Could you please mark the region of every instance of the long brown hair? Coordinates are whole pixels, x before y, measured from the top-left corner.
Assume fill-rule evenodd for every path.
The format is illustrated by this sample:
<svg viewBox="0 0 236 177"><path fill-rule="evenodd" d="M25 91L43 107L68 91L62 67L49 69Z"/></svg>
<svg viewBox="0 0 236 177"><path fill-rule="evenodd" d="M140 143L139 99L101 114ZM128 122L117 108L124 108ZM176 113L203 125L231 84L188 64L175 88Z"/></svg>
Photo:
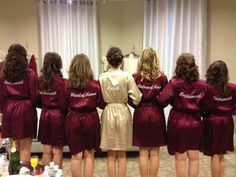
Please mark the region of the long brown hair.
<svg viewBox="0 0 236 177"><path fill-rule="evenodd" d="M27 57L26 58L27 54L26 49L20 44L13 44L9 47L8 52L8 53L6 56L5 66L4 69L3 74L4 72L4 77L7 81L11 82L15 82L20 81L25 79L27 75L28 64Z"/></svg>
<svg viewBox="0 0 236 177"><path fill-rule="evenodd" d="M3 74L5 66L5 61L1 61L0 64L0 78L1 80L4 79L4 72Z"/></svg>
<svg viewBox="0 0 236 177"><path fill-rule="evenodd" d="M193 55L189 53L183 53L178 57L175 70L175 77L180 78L191 84L199 80L199 74L198 67L195 63L195 59Z"/></svg>
<svg viewBox="0 0 236 177"><path fill-rule="evenodd" d="M210 84L210 85L214 85L218 87L220 90L221 94L225 94L226 92L226 84L228 83L229 79L228 70L227 66L225 62L221 60L219 60L212 63L207 70L206 77L206 82Z"/></svg>
<svg viewBox="0 0 236 177"><path fill-rule="evenodd" d="M41 71L42 73L42 82L40 84L40 88L45 91L47 91L51 90L52 86L52 80L55 75L63 77L62 76L61 70L62 66L62 61L60 55L54 52L49 52L45 54L44 58L43 67Z"/></svg>
<svg viewBox="0 0 236 177"><path fill-rule="evenodd" d="M83 89L88 87L89 83L93 78L94 75L93 74L89 60L89 58L84 54L79 54L75 56L74 57L70 65L69 72L69 86L72 88L78 88Z"/></svg>
<svg viewBox="0 0 236 177"><path fill-rule="evenodd" d="M158 55L156 51L152 48L148 48L144 49L141 56L140 61L138 65L138 72L140 72L142 76L143 77L149 80L155 79L159 77L161 75L160 66L160 60Z"/></svg>

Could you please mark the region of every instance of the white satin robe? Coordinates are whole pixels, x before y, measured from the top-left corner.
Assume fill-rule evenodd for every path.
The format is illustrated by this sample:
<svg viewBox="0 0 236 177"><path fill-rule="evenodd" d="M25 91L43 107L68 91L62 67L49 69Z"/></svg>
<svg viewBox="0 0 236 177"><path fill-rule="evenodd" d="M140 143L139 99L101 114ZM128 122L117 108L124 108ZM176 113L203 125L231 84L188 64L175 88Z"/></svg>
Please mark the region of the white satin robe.
<svg viewBox="0 0 236 177"><path fill-rule="evenodd" d="M112 68L106 72L101 74L99 80L100 81L103 98L107 104L102 114L101 145L100 144L101 149L106 150L126 150L132 146L132 116L129 108L127 104L128 102L128 97L130 97L133 102L136 106L140 101L142 95L137 86L132 75L121 70Z"/></svg>

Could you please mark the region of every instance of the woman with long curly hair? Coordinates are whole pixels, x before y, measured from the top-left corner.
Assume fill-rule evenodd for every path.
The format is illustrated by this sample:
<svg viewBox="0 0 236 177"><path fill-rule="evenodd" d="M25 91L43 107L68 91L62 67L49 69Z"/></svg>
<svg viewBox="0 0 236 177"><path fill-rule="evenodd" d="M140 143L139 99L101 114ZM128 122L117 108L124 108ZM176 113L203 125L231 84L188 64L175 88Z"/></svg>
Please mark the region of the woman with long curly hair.
<svg viewBox="0 0 236 177"><path fill-rule="evenodd" d="M99 151L100 141L100 122L98 113L96 108L99 107L103 109L105 105L102 97L101 90L99 82L93 79L93 73L90 65L89 58L84 54L77 54L73 59L70 65L69 71L69 75L68 84L66 87L66 100L69 111L66 118L66 134L69 147L71 154L71 171L73 177L81 177L81 165L82 157L84 156L84 169L83 173L85 177L92 177L94 170L94 152Z"/></svg>
<svg viewBox="0 0 236 177"><path fill-rule="evenodd" d="M36 138L37 126L37 121L36 102L38 95L38 87L37 78L35 72L28 68L27 54L26 50L22 45L18 44L13 44L9 47L5 62L2 81L3 81L2 92L4 102L3 103L2 133L2 138L15 138L17 141L17 147L20 153L20 160L24 163L29 163L31 152L32 139Z"/></svg>
<svg viewBox="0 0 236 177"><path fill-rule="evenodd" d="M167 133L168 139L167 143L168 151L170 155L175 155L176 175L179 177L188 177L186 176L196 177L198 176L199 168L199 153L202 149L202 145L203 125L201 119L201 111L202 101L205 95L207 89L205 81L199 80L198 66L195 64L195 60L193 55L189 53L182 53L178 58L176 64L175 72L175 76L169 82L163 90L163 91L158 98L158 103L166 107L169 103L172 107L172 108L169 114L167 129ZM186 163L187 159L189 161Z"/></svg>
<svg viewBox="0 0 236 177"><path fill-rule="evenodd" d="M147 48L143 50L138 66L138 72L133 75L133 76L138 87L142 94L142 99L138 106L134 107L135 108L133 120L133 145L139 147L139 165L140 173L141 177L156 177L158 172L159 164L159 147L166 145L166 129L164 112L162 106L158 105L157 98L160 93L167 83L167 78L165 74L161 72L160 65L160 60L158 56L156 51L152 48ZM154 138L153 135L157 135ZM148 160L150 155L150 161ZM150 162L148 165L148 161Z"/></svg>
<svg viewBox="0 0 236 177"><path fill-rule="evenodd" d="M62 169L62 163L63 147L66 143L65 136L65 79L63 79L61 71L62 65L62 61L60 56L56 53L52 52L49 52L44 55L43 67L41 71L42 74L39 79L40 95L40 102L42 106L41 117L40 117L38 138L44 146L43 147L43 152L42 161L43 165L48 165L52 160L56 164Z"/></svg>
<svg viewBox="0 0 236 177"><path fill-rule="evenodd" d="M208 85L208 88L204 103L205 112L204 121L204 146L203 151L204 155L211 156L211 171L212 177L224 177L224 154L230 151L234 151L233 135L234 125L232 115L235 110L236 98L236 94L235 85L228 83L229 78L227 66L224 61L219 60L212 63L209 67L206 74L206 81Z"/></svg>
<svg viewBox="0 0 236 177"><path fill-rule="evenodd" d="M111 47L107 53L107 58L109 65L109 69L106 73L101 74L99 80L100 80L102 93L104 100L107 104L102 114L102 127L101 148L107 151L108 156L107 159L107 163L108 177L125 177L126 173L126 167L127 162L126 157L126 150L131 147L132 143L132 116L130 111L127 105L129 97L136 106L141 100L141 93L138 88L133 78L130 74L123 71L119 68L122 63L123 59L122 51L117 47ZM117 159L118 161L118 170L116 170L116 164ZM116 171L119 173L116 176Z"/></svg>

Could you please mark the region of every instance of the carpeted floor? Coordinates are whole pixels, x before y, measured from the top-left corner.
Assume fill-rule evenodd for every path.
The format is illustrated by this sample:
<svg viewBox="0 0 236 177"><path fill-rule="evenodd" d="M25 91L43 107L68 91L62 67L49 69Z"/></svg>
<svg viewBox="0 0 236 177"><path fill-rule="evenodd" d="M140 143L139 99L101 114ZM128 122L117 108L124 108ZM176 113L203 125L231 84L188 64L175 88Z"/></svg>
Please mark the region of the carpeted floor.
<svg viewBox="0 0 236 177"><path fill-rule="evenodd" d="M175 170L174 156L172 156L168 155L166 147L162 147L160 150L160 165L158 173L158 177L176 177ZM128 158L127 167L127 172L126 177L139 177L138 158L138 153L137 151L135 152L128 152L127 154ZM235 152L225 155L225 173L224 177L236 177L236 152ZM98 155L95 159L95 164L94 177L107 177L106 158L106 157L103 153L102 155ZM199 177L209 177L211 176L210 167L210 157L205 156L201 154L200 155L200 164ZM63 160L63 172L65 177L71 177L70 166L70 159L68 153L65 153L65 157ZM234 135L235 151L236 149L236 132ZM43 154L39 154L40 157Z"/></svg>
<svg viewBox="0 0 236 177"><path fill-rule="evenodd" d="M167 152L166 147L162 147L160 151L160 165L158 173L158 177L175 177L175 169L174 156L169 156ZM140 175L139 176L138 162L137 153L131 153L133 154L128 153L128 160L127 167L128 165L126 177L139 177ZM225 157L225 177L236 177L236 152L228 154ZM106 158L104 157L97 157L95 160L95 166L94 177L107 177ZM199 177L210 177L210 158L201 154L200 157L200 166ZM66 177L71 177L70 166L70 159L65 157L64 161L64 165L63 169L64 175Z"/></svg>

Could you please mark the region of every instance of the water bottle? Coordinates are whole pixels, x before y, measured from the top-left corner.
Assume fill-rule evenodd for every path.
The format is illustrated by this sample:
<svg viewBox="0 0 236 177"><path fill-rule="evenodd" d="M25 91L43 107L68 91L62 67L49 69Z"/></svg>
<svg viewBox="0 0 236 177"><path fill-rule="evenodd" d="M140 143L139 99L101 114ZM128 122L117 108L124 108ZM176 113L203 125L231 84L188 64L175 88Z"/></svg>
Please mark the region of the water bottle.
<svg viewBox="0 0 236 177"><path fill-rule="evenodd" d="M54 171L53 173L54 166L54 162L50 162L49 165L49 175L50 177L54 177Z"/></svg>
<svg viewBox="0 0 236 177"><path fill-rule="evenodd" d="M63 169L58 169L58 170L55 177L64 177L62 170Z"/></svg>
<svg viewBox="0 0 236 177"><path fill-rule="evenodd" d="M8 138L6 138L2 140L2 146L0 148L0 153L10 153L10 145L11 147L10 139Z"/></svg>
<svg viewBox="0 0 236 177"><path fill-rule="evenodd" d="M59 167L58 165L54 165L53 168L53 176L55 177L58 171Z"/></svg>
<svg viewBox="0 0 236 177"><path fill-rule="evenodd" d="M49 166L45 166L44 168L43 177L50 177L49 174Z"/></svg>
<svg viewBox="0 0 236 177"><path fill-rule="evenodd" d="M0 177L1 175L4 176L8 176L9 174L8 170L9 162L7 158L7 154L6 153L2 153L1 155L0 153Z"/></svg>
<svg viewBox="0 0 236 177"><path fill-rule="evenodd" d="M7 145L3 144L2 145L0 148L0 154L5 153L6 153L6 146Z"/></svg>

